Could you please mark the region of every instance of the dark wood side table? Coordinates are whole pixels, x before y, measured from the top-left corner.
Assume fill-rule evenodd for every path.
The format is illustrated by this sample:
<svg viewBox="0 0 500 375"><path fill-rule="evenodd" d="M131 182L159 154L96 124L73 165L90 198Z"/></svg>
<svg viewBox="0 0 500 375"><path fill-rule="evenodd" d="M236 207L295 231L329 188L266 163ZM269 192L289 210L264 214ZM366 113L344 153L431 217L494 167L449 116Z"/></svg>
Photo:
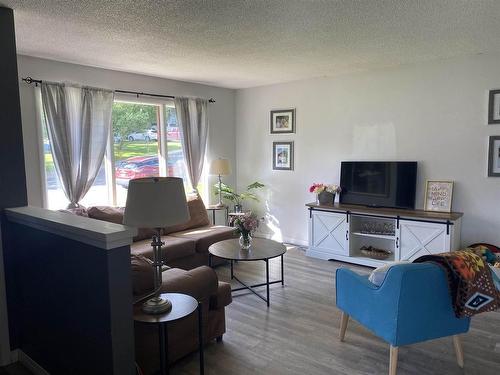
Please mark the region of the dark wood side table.
<svg viewBox="0 0 500 375"><path fill-rule="evenodd" d="M225 222L226 226L229 220L229 210L228 206L221 206L213 205L209 205L206 209L207 211L211 211L212 213L212 225L217 225L215 224L216 216L216 211L220 211L224 210L225 212Z"/></svg>
<svg viewBox="0 0 500 375"><path fill-rule="evenodd" d="M231 279L234 279L244 287L231 289L234 292L247 289L266 302L268 307L270 306L270 297L269 288L271 284L281 283L284 287L284 265L283 256L286 252L286 247L281 243L275 241L262 238L254 238L251 247L247 250L243 250L239 244L238 239L230 239L214 243L209 248L209 265L211 266L213 255L230 261L231 273ZM248 285L236 277L234 273L233 266L233 261L264 261L266 268L266 282L253 285ZM270 281L269 276L269 260L277 257L281 257L281 280ZM266 286L266 297L263 296L253 288Z"/></svg>
<svg viewBox="0 0 500 375"><path fill-rule="evenodd" d="M200 374L204 374L203 334L202 319L202 304L198 302L195 298L185 294L175 293L165 293L160 295L170 300L172 304L172 309L168 313L153 315L142 312L142 305L139 303L134 306L134 320L146 324L157 324L159 329L160 368L160 374L163 375L169 374L168 355L168 323L173 322L188 316L198 309L198 328L199 350L199 362Z"/></svg>

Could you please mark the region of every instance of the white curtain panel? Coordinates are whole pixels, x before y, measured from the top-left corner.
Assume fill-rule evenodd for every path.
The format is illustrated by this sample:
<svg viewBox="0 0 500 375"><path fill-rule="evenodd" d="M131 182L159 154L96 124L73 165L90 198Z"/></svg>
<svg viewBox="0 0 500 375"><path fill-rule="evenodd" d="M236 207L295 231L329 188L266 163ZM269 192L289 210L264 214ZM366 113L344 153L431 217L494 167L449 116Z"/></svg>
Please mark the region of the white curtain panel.
<svg viewBox="0 0 500 375"><path fill-rule="evenodd" d="M209 123L208 120L208 100L199 98L175 97L175 104L177 116L177 121L181 129L181 136L187 169L191 184L194 190L197 191L197 186L202 173L205 156Z"/></svg>
<svg viewBox="0 0 500 375"><path fill-rule="evenodd" d="M68 208L78 207L80 201L91 187L101 166L110 132L114 92L109 90L56 83L42 82L41 86L42 106L47 128L54 163L65 194L70 202Z"/></svg>

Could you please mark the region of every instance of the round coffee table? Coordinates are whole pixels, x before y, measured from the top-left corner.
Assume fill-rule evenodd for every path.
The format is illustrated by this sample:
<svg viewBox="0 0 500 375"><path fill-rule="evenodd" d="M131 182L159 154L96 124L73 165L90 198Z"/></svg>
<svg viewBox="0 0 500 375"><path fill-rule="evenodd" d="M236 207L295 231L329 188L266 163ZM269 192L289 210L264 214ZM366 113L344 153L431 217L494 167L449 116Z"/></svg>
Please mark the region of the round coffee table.
<svg viewBox="0 0 500 375"><path fill-rule="evenodd" d="M147 314L142 311L142 304L136 304L134 307L134 321L148 324L157 324L159 328L159 341L160 363L160 374L165 375L169 374L168 354L168 323L176 321L190 315L198 309L198 327L199 349L199 364L200 374L204 374L203 336L202 317L202 305L194 298L188 295L179 293L164 293L160 295L172 302L172 309L166 313L156 314Z"/></svg>
<svg viewBox="0 0 500 375"><path fill-rule="evenodd" d="M230 261L231 271L231 279L234 279L244 287L232 289L232 292L234 292L246 289L250 291L265 301L268 307L270 305L269 288L270 284L280 283L284 286L284 277L283 256L286 252L286 247L282 244L271 240L260 238L254 238L251 247L247 250L241 249L238 239L230 239L214 243L209 248L209 264L211 267L212 261L212 257L216 256ZM253 285L247 285L235 276L233 266L233 261L264 261L266 266L266 282ZM277 257L281 257L281 280L269 281L269 260ZM266 298L253 289L261 286L266 286Z"/></svg>

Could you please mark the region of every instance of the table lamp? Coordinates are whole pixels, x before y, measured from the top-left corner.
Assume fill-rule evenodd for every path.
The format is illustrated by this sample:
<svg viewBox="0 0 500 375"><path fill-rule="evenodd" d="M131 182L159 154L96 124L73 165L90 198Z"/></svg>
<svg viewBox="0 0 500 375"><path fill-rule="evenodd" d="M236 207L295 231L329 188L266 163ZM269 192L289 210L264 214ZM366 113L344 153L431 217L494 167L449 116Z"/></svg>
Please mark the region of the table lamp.
<svg viewBox="0 0 500 375"><path fill-rule="evenodd" d="M149 177L130 180L129 184L123 223L129 226L140 228L154 228L156 232L152 238L154 278L155 295L144 303L142 308L145 313L158 314L169 311L172 307L171 302L161 297L158 291L162 283L162 268L163 262L161 254L161 248L164 243L161 239L161 229L167 226L183 223L189 221L189 215L184 188L183 179L174 177Z"/></svg>
<svg viewBox="0 0 500 375"><path fill-rule="evenodd" d="M217 207L223 207L221 189L221 176L225 176L230 174L231 170L229 160L220 158L219 158L212 161L209 172L212 175L218 175L219 195L219 200L218 204L214 205Z"/></svg>

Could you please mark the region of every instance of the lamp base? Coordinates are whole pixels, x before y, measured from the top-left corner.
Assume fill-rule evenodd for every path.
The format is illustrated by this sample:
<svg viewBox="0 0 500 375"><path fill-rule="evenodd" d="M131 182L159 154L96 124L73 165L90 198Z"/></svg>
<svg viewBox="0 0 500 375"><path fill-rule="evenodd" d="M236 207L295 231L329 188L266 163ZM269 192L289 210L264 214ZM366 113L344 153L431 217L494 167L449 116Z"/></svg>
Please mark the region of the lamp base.
<svg viewBox="0 0 500 375"><path fill-rule="evenodd" d="M227 206L223 203L220 202L216 204L213 206L216 208L223 208Z"/></svg>
<svg viewBox="0 0 500 375"><path fill-rule="evenodd" d="M144 303L142 307L142 311L147 314L160 314L168 312L172 309L172 305L170 301L167 299L162 298L158 296L157 296L148 300Z"/></svg>

